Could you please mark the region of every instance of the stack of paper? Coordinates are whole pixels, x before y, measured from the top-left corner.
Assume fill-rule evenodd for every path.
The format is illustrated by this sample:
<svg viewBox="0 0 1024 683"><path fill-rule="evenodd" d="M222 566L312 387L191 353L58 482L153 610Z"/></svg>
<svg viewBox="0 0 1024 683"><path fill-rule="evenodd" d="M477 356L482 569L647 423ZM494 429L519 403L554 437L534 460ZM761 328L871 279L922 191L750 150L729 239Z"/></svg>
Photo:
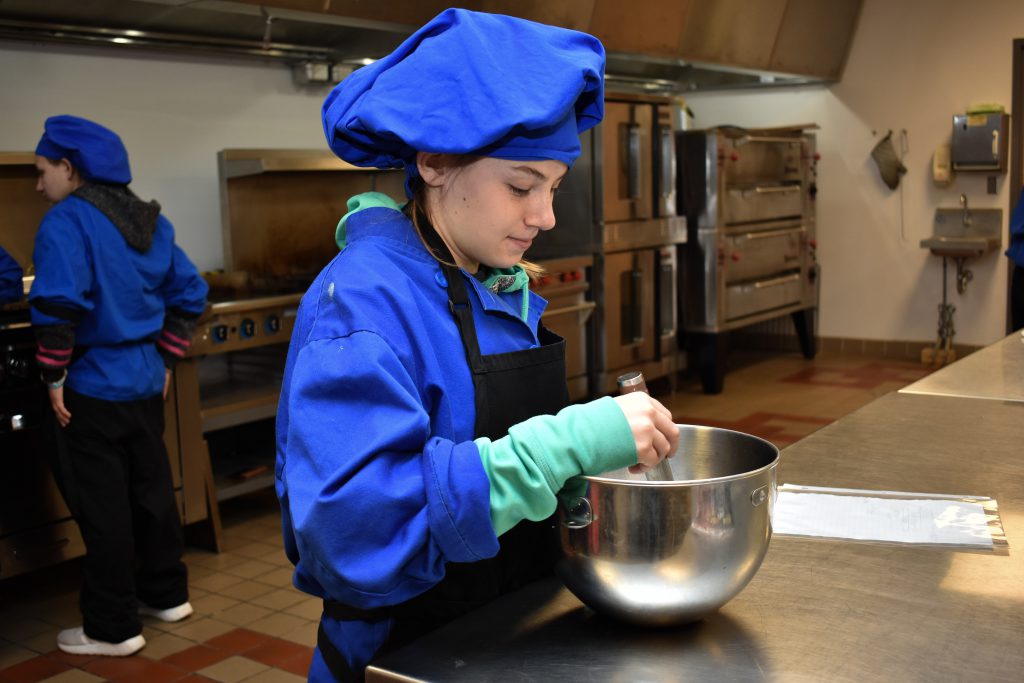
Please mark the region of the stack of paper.
<svg viewBox="0 0 1024 683"><path fill-rule="evenodd" d="M997 545L1006 546L998 516L996 501L988 497L826 488L786 484L779 487L772 515L773 534L894 543L923 544L983 549L992 549Z"/></svg>

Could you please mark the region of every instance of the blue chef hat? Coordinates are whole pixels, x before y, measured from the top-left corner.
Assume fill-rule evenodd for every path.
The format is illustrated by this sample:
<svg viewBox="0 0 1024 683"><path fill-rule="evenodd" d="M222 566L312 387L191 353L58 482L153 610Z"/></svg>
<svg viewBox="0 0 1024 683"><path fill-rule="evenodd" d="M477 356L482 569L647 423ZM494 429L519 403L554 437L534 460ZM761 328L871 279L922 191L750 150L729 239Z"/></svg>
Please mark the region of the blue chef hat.
<svg viewBox="0 0 1024 683"><path fill-rule="evenodd" d="M83 118L67 115L49 117L44 124L44 133L35 150L35 154L51 159L67 158L85 180L93 182L126 185L132 181L127 151L118 135L105 127Z"/></svg>
<svg viewBox="0 0 1024 683"><path fill-rule="evenodd" d="M405 168L413 174L415 151L476 154L514 160L556 160L571 165L580 154L579 134L599 123L603 116L604 47L594 36L512 17L449 8L422 27L389 55L352 73L329 94L323 106L323 124L330 148L341 158L359 167Z"/></svg>

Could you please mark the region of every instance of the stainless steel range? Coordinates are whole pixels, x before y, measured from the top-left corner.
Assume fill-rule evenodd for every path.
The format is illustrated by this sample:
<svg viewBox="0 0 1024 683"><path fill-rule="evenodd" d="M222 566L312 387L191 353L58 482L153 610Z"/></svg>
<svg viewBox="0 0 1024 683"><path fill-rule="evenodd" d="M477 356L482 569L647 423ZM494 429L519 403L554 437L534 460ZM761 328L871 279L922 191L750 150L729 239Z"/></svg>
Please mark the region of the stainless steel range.
<svg viewBox="0 0 1024 683"><path fill-rule="evenodd" d="M812 125L770 129L744 129L726 127L682 133L677 140L682 167L681 204L689 223L689 249L684 264L685 297L683 316L687 343L707 394L723 390L727 332L782 315L792 315L804 356L815 356L814 317L817 305L816 221L815 212L817 149Z"/></svg>

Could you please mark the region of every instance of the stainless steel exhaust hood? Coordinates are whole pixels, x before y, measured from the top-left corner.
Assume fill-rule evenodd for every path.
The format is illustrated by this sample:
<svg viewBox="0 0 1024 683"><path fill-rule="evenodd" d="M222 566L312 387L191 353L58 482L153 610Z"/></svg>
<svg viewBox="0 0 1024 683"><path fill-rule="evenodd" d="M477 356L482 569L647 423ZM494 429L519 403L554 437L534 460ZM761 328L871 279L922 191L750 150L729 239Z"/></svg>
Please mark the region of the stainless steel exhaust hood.
<svg viewBox="0 0 1024 683"><path fill-rule="evenodd" d="M335 63L376 58L388 53L415 30L416 26L268 7L245 3L208 0L0 0L0 38L165 50L247 56L284 61L319 60Z"/></svg>
<svg viewBox="0 0 1024 683"><path fill-rule="evenodd" d="M687 4L668 0L634 0L627 15L618 0L567 0L558 4L502 0L466 0L460 6L487 11L502 12L596 33L610 50L607 70L610 88L663 93L817 83L838 80L862 0L727 0L692 0ZM0 0L0 40L22 40L244 56L296 64L311 63L356 67L387 54L420 25L450 4L444 0L395 0L377 4L347 0L236 0ZM826 15L817 7L827 5Z"/></svg>

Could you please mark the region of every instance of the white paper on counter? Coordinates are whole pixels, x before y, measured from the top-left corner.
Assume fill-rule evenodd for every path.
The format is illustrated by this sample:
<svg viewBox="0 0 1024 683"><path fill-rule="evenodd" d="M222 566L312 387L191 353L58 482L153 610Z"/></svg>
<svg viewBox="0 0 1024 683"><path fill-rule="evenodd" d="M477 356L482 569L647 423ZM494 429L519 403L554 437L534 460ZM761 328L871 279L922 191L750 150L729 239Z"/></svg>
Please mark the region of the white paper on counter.
<svg viewBox="0 0 1024 683"><path fill-rule="evenodd" d="M772 515L773 534L898 543L936 545L983 549L993 549L994 541L990 527L994 502L988 498L980 497L809 487L785 485L779 487Z"/></svg>

